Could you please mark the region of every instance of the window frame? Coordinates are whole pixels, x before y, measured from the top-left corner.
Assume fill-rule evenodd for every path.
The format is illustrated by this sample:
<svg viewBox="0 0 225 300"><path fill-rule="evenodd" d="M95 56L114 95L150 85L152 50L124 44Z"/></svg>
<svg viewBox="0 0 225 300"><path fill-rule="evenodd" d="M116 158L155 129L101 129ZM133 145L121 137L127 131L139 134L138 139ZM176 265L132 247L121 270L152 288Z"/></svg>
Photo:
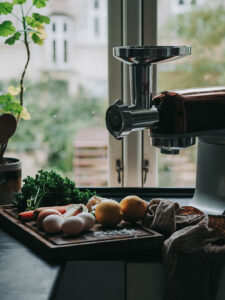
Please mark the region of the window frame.
<svg viewBox="0 0 225 300"><path fill-rule="evenodd" d="M108 81L109 85L108 94L108 104L110 105L117 99L122 99L128 106L130 101L130 91L128 71L128 67L112 57L112 48L116 46L125 45L157 45L157 0L108 0ZM157 186L157 150L150 145L150 140L148 130L135 132L126 137L122 141L118 141L109 134L109 177L108 181L110 186L120 186L124 187L135 186L139 187L146 186ZM146 160L149 162L149 170L147 174L146 180L144 183L144 176L143 167ZM118 182L118 170L116 170L116 161L120 160L121 174L121 183ZM153 95L156 91L156 68L154 67Z"/></svg>

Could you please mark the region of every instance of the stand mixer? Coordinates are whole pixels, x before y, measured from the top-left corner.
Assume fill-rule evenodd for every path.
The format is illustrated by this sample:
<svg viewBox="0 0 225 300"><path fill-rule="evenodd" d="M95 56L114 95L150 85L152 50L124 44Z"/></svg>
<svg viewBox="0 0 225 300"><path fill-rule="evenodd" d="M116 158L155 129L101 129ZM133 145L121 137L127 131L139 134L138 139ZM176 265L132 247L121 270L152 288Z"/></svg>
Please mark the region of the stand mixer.
<svg viewBox="0 0 225 300"><path fill-rule="evenodd" d="M126 106L122 100L116 100L114 104L109 107L106 112L106 125L108 130L116 139L120 139L126 136L133 131L149 129L150 137L152 145L160 149L161 153L174 155L179 154L179 150L194 145L198 136L199 141L198 146L197 172L196 187L194 196L190 204L208 214L217 215L225 214L225 87L199 88L183 90L165 91L158 94L152 99L152 64L160 63L184 57L191 54L191 48L186 46L136 46L134 47L114 47L113 52L114 56L119 60L129 65L131 94L132 106Z"/></svg>

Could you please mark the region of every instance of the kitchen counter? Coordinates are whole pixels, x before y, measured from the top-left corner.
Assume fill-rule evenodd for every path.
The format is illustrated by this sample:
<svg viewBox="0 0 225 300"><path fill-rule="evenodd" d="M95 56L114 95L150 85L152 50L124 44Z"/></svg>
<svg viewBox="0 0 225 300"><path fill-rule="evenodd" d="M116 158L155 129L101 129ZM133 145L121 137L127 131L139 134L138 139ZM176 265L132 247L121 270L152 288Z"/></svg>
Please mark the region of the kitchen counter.
<svg viewBox="0 0 225 300"><path fill-rule="evenodd" d="M154 300L162 299L162 286L163 279L158 281L158 277L163 278L163 271L162 266L158 258L152 257L148 259L148 265L151 261L152 267L148 270L145 258L141 256L139 259L126 261L117 259L111 260L111 258L100 260L89 260L69 261L65 263L60 263L50 264L4 230L0 228L0 300L44 300L48 299L57 300L77 299L82 300L92 299L105 300L107 294L107 300L114 300L137 299L129 286L134 287L142 286L138 293L140 295L145 293L147 289L151 288L151 293L155 294ZM142 275L153 278L148 285L143 285L140 277L136 279L137 270L141 271ZM145 299L143 297L138 299Z"/></svg>
<svg viewBox="0 0 225 300"><path fill-rule="evenodd" d="M0 299L5 300L23 300L29 300L27 299L38 300L47 299L48 295L50 295L54 285L54 283L62 266L58 264L50 264L42 259L35 253L0 227Z"/></svg>
<svg viewBox="0 0 225 300"><path fill-rule="evenodd" d="M85 300L89 299L108 300L114 299L121 300L127 299L132 300L139 299L141 300L148 299L151 295L154 300L162 299L164 276L162 265L160 261L160 253L141 253L135 257L103 257L90 260L76 260L63 263L57 263L51 264L38 255L2 228L0 228L0 299L3 300L45 300L47 299L60 300L74 299ZM183 199L173 197L173 200L177 200L183 204L187 204L190 198L186 197ZM163 195L158 195L161 197L170 198ZM133 192L129 190L129 195Z"/></svg>
<svg viewBox="0 0 225 300"><path fill-rule="evenodd" d="M96 299L100 300L105 298L107 292L107 300L116 299L121 300L125 298L125 261L121 260L110 260L73 261L62 263L50 264L20 242L3 229L0 229L0 300L31 300L62 299Z"/></svg>

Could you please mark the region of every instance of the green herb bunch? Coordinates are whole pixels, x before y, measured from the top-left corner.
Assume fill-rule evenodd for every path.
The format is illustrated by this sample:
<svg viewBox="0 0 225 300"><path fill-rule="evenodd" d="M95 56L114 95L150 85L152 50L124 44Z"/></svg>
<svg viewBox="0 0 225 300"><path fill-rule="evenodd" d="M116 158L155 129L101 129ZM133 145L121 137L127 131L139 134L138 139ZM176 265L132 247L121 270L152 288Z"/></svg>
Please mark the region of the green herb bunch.
<svg viewBox="0 0 225 300"><path fill-rule="evenodd" d="M96 194L88 190L82 191L76 187L75 183L66 177L64 178L60 175L54 171L46 171L40 170L34 178L29 176L23 180L24 184L20 193L16 194L15 197L16 199L14 203L19 210L31 210L35 209L39 207L50 206L57 206L69 204L73 203L82 204L86 204L91 197Z"/></svg>
<svg viewBox="0 0 225 300"><path fill-rule="evenodd" d="M8 113L13 115L17 119L17 123L21 117L26 120L30 120L30 115L24 106L24 79L31 56L30 45L32 42L39 45L42 45L46 36L44 25L50 23L50 18L33 11L35 9L39 9L46 6L46 5L49 0L14 0L11 2L0 2L0 17L6 15L10 16L9 20L5 20L5 17L3 22L0 22L0 36L5 38L5 44L9 45L13 45L18 42L24 43L26 54L26 61L19 80L19 87L12 86L8 87L8 91L6 94L0 95L0 114ZM7 142L1 145L0 150L0 161L2 158L7 146ZM21 25L20 28L16 28L12 21L14 19Z"/></svg>

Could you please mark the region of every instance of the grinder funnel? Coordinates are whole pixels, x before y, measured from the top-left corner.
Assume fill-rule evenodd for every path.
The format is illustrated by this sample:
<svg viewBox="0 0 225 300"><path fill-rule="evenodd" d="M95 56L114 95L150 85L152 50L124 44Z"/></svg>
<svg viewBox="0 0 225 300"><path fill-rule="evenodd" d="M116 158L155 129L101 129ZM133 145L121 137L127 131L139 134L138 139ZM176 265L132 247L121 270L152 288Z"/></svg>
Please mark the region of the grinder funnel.
<svg viewBox="0 0 225 300"><path fill-rule="evenodd" d="M140 64L144 63L149 64L177 59L187 55L191 54L191 47L185 46L125 46L123 47L114 47L113 50L113 54L117 59L127 63L130 64Z"/></svg>

